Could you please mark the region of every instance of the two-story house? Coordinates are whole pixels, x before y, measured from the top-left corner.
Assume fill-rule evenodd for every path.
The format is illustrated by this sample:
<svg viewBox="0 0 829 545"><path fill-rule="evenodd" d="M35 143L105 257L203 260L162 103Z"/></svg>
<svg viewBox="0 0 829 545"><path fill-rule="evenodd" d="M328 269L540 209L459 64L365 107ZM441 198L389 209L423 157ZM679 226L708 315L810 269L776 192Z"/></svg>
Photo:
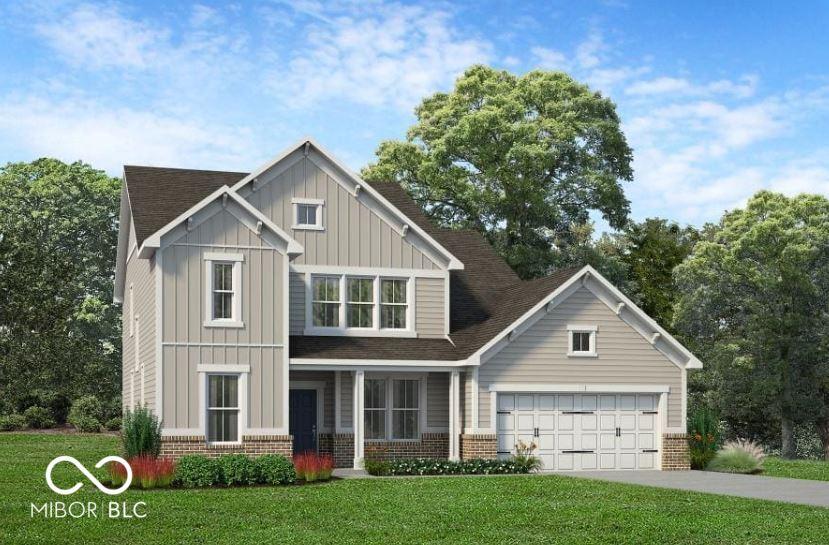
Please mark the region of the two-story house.
<svg viewBox="0 0 829 545"><path fill-rule="evenodd" d="M701 362L591 267L562 270L546 278L522 282L477 232L436 228L396 183L367 183L307 138L251 173L126 166L124 170L116 276L116 301L123 304L123 401L125 409L145 404L162 419L164 455L319 451L332 453L339 467L360 467L366 457L433 457L454 458L509 456L518 441L535 442L546 469L671 469L688 467L685 437L687 369L701 368Z"/></svg>

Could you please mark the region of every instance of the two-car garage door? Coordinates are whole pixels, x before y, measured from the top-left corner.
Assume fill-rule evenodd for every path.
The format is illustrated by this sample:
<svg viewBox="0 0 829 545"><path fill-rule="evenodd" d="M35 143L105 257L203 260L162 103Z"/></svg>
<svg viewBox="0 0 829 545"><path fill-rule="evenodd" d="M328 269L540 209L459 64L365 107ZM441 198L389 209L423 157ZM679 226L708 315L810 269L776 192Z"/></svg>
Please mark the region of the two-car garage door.
<svg viewBox="0 0 829 545"><path fill-rule="evenodd" d="M504 458L514 453L516 444L520 441L538 445L533 454L540 457L546 470L647 469L658 469L658 394L497 393L497 412L498 455Z"/></svg>

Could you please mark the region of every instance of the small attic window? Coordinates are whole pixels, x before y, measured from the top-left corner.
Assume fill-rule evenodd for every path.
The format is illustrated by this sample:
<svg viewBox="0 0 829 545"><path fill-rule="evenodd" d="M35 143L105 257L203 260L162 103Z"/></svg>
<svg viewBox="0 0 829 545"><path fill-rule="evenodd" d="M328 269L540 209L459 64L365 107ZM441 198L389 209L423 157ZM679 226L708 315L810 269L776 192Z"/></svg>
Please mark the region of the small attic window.
<svg viewBox="0 0 829 545"><path fill-rule="evenodd" d="M596 346L596 335L597 327L592 325L567 325L568 341L568 356L583 357L597 357Z"/></svg>
<svg viewBox="0 0 829 545"><path fill-rule="evenodd" d="M323 211L324 201L319 199L296 198L292 200L294 216L293 229L316 230L323 230Z"/></svg>

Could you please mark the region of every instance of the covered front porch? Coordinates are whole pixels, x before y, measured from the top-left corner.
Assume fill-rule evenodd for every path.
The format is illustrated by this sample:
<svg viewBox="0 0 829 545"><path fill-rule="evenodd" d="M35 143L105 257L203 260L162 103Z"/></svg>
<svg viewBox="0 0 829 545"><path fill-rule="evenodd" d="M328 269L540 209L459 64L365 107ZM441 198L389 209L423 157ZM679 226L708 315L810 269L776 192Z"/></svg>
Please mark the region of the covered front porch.
<svg viewBox="0 0 829 545"><path fill-rule="evenodd" d="M293 437L294 453L313 451L333 455L336 467L362 468L365 459L424 458L456 459L460 458L460 440L463 418L463 370L456 368L330 367L323 368L309 364L299 366L292 364L289 376L289 432Z"/></svg>

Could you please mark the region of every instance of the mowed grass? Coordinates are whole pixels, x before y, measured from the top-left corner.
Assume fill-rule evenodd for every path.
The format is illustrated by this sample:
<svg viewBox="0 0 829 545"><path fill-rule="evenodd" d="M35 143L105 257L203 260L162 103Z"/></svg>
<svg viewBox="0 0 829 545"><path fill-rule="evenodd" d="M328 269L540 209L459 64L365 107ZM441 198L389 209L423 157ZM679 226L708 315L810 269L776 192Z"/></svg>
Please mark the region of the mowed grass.
<svg viewBox="0 0 829 545"><path fill-rule="evenodd" d="M130 544L159 543L432 543L579 543L647 544L829 543L829 509L750 500L554 476L398 478L336 481L322 485L189 490L130 491L116 498L120 502L146 501L147 518L140 520L30 518L30 504L56 500L106 502L113 499L95 490L70 464L61 464L55 479L63 486L84 482L82 490L70 497L60 497L50 491L44 481L44 469L54 456L72 454L90 468L103 456L118 453L118 439L110 436L10 434L0 434L0 543L107 543Z"/></svg>
<svg viewBox="0 0 829 545"><path fill-rule="evenodd" d="M812 480L829 481L829 462L818 460L788 460L777 457L767 457L764 462L764 475L778 477L783 477Z"/></svg>

